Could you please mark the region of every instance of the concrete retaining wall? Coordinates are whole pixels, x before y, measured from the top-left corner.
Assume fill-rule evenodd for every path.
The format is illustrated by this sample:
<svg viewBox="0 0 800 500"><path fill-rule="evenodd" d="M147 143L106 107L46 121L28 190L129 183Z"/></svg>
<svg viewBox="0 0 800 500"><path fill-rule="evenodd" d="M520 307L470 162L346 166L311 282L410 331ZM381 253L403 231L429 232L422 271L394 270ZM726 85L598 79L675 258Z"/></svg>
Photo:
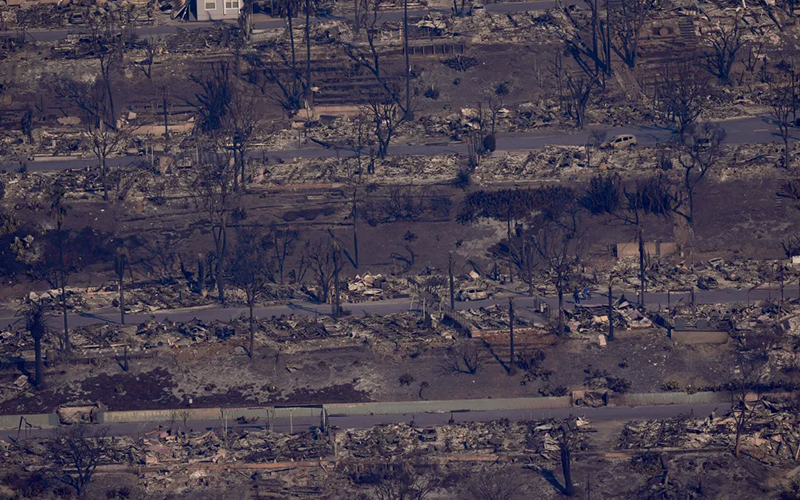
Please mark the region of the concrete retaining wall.
<svg viewBox="0 0 800 500"><path fill-rule="evenodd" d="M323 410L330 416L411 414L409 413L443 413L461 411L490 411L567 408L573 406L570 396L557 397L517 398L391 402L340 404L300 407L276 407L216 408L193 408L182 410L154 410L98 412L97 423L102 424L144 422L160 423L183 419L183 411L187 412L187 420L218 420L223 414L229 421L244 417L249 419L260 418L262 423L270 419L270 412L274 412L273 418L306 417L320 418ZM609 404L615 406L685 405L711 403L731 403L730 394L726 392L700 392L692 394L681 392L616 395L610 397ZM36 427L46 428L60 425L58 415L54 414L23 415L27 422ZM0 429L16 429L19 425L21 415L0 416Z"/></svg>
<svg viewBox="0 0 800 500"><path fill-rule="evenodd" d="M667 256L677 253L677 246L675 242L660 242L650 241L644 243L644 251L646 255L655 256ZM615 248L616 255L619 260L630 259L639 257L639 250L638 241L630 242L618 243Z"/></svg>
<svg viewBox="0 0 800 500"><path fill-rule="evenodd" d="M303 417L320 417L322 409L321 407L288 407L284 408L264 407L236 408L194 408L182 410L152 410L104 412L98 415L98 422L103 424L137 422L168 422L173 419L181 421L186 411L187 420L212 420L224 417L231 421L242 417L250 419L255 418L260 418L265 420L270 416L270 412L274 412L274 418Z"/></svg>
<svg viewBox="0 0 800 500"><path fill-rule="evenodd" d="M41 414L19 415L0 416L0 429L17 429L20 424L20 419L24 418L26 422L35 427L51 427L59 424L58 416L54 413L52 414Z"/></svg>
<svg viewBox="0 0 800 500"><path fill-rule="evenodd" d="M671 332L671 337L674 341L689 344L723 344L727 343L729 339L729 335L727 331L704 330L697 330L693 329L689 330L673 330Z"/></svg>
<svg viewBox="0 0 800 500"><path fill-rule="evenodd" d="M568 395L563 397L515 398L501 399L464 400L436 401L418 401L383 403L330 404L324 406L329 416L378 414L382 415L416 413L463 411L489 411L529 409L566 408L571 407L571 399Z"/></svg>
<svg viewBox="0 0 800 500"><path fill-rule="evenodd" d="M104 424L138 422L167 422L174 418L174 420L179 421L183 419L183 413L186 412L187 416L187 420L211 420L220 418L220 408L208 408L204 409L166 410L117 411L109 411L98 413L98 423Z"/></svg>
<svg viewBox="0 0 800 500"><path fill-rule="evenodd" d="M616 395L611 397L610 404L617 406L642 406L665 405L682 405L697 404L720 403L730 403L731 399L730 393L726 392L699 392L691 394L683 392L666 392L664 393L653 393L631 394Z"/></svg>

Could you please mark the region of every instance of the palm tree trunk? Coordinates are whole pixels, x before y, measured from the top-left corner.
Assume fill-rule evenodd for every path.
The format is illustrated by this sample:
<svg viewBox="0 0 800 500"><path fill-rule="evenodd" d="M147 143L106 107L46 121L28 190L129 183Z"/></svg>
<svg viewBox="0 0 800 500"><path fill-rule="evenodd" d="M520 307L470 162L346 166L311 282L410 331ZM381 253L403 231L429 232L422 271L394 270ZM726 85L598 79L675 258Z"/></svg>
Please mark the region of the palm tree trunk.
<svg viewBox="0 0 800 500"><path fill-rule="evenodd" d="M509 321L510 347L510 351L509 370L513 370L514 362L514 312L512 299L509 299Z"/></svg>
<svg viewBox="0 0 800 500"><path fill-rule="evenodd" d="M645 288L646 284L645 269L645 251L643 237L643 229L640 222L640 224L638 224L637 233L639 256L640 291L641 291L640 303L643 307L645 304Z"/></svg>
<svg viewBox="0 0 800 500"><path fill-rule="evenodd" d="M119 279L119 300L120 304L121 324L125 325L125 313L124 290L124 267L123 267L120 274Z"/></svg>
<svg viewBox="0 0 800 500"><path fill-rule="evenodd" d="M403 29L404 39L405 64L406 80L406 88L405 119L413 119L413 113L411 107L411 90L410 82L411 74L408 38L408 0L404 0L404 12L403 21L404 25Z"/></svg>
<svg viewBox="0 0 800 500"><path fill-rule="evenodd" d="M293 27L292 15L291 7L288 11L287 18L290 37L291 55L292 75L293 89L293 97L297 95L297 81L296 56L294 36Z"/></svg>
<svg viewBox="0 0 800 500"><path fill-rule="evenodd" d="M561 458L562 472L564 476L564 494L567 496L573 496L575 493L575 488L571 476L571 453L567 444L561 445Z"/></svg>
<svg viewBox="0 0 800 500"><path fill-rule="evenodd" d="M250 334L248 355L251 359L253 357L254 343L254 333L255 329L254 324L254 315L253 308L254 298L248 299L249 305L249 324Z"/></svg>

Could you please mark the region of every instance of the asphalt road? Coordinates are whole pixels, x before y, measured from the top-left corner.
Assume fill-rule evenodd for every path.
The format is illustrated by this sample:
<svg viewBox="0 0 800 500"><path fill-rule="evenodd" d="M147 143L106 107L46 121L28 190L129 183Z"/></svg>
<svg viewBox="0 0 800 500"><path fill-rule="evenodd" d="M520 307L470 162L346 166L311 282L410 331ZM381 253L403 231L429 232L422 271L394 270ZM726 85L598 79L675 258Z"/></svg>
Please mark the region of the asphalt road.
<svg viewBox="0 0 800 500"><path fill-rule="evenodd" d="M192 30L213 26L215 22L185 22L173 21L169 24L157 26L137 26L134 30L139 37L156 38L176 33L179 29ZM543 11L555 7L555 1L550 0L531 2L515 2L486 5L486 12L497 14L530 11ZM50 29L39 29L27 30L25 33L28 38L35 41L50 42L64 39L71 35L80 34L86 30L79 25L69 27ZM254 29L259 30L280 28L287 25L283 19L274 19L264 15L255 15L254 20ZM409 13L409 20L418 20L431 13L448 13L452 11L443 9L411 9ZM384 22L396 22L402 20L403 11L384 11L379 18ZM325 18L315 18L315 22L323 22L329 20L336 20L351 19L340 16L333 16ZM0 37L11 37L19 35L16 30L0 31ZM581 5L576 0L561 2L565 5ZM237 21L219 21L215 24L226 23L236 25Z"/></svg>
<svg viewBox="0 0 800 500"><path fill-rule="evenodd" d="M515 134L498 134L496 155L503 151L516 150L540 149L547 145L586 145L591 129L573 133L535 131ZM780 140L777 128L767 117L751 117L741 119L717 122L726 132L725 142L729 144L762 143L774 142ZM415 155L430 156L448 154L467 154L467 146L463 143L429 143L425 144L400 144L389 147L390 155ZM320 158L353 155L350 151L315 147L280 151L256 150L247 154L251 158L271 157L289 161L295 158ZM648 126L627 126L606 128L608 138L621 134L635 134L641 146L647 146L665 142L674 137L674 132L668 129ZM26 165L29 172L37 172L87 168L97 166L97 160L91 157L79 158L66 157L57 160L27 161ZM136 161L146 161L145 157L127 156L107 159L109 167L129 164ZM7 158L0 167L14 169L21 165L18 160ZM792 134L792 140L800 140L800 130L794 130Z"/></svg>
<svg viewBox="0 0 800 500"><path fill-rule="evenodd" d="M203 308L167 310L150 313L126 314L126 324L137 324L151 320L161 321L166 320L185 322L196 318L205 321L227 321L248 315L248 308L212 306ZM780 298L780 290L772 289L749 290L721 290L699 291L695 293L696 304L729 303L751 303L757 300ZM341 304L344 310L354 315L384 315L417 309L419 305L416 300L413 304L409 298L348 304ZM328 315L332 312L330 305L301 302L293 302L286 305L254 308L254 314L260 318L292 314L303 316ZM88 313L72 313L68 315L70 328L102 323L120 323L119 309L104 309ZM648 307L674 305L679 302L690 303L690 292L645 293L645 302ZM539 317L534 308L537 298L514 294L514 305L519 314L534 319ZM495 297L490 299L455 303L457 310L508 304L508 297ZM14 311L0 309L0 327L10 326L18 321ZM583 300L581 304L601 306L607 304L607 294L594 294L590 301ZM785 287L784 299L800 297L798 284ZM553 297L539 297L554 309L557 307L557 299ZM571 293L565 295L565 307L572 308L574 304ZM636 292L622 292L631 302L637 302ZM61 321L61 315L54 314L50 322L55 325ZM617 290L613 298L620 297Z"/></svg>
<svg viewBox="0 0 800 500"><path fill-rule="evenodd" d="M330 426L341 429L365 428L380 424L406 422L421 427L447 424L451 417L455 422L478 422L491 421L505 418L516 421L529 420L541 420L549 418L566 418L570 416L583 416L592 422L666 418L684 415L709 415L721 404L698 404L694 405L667 405L632 407L569 408L554 409L431 413L383 415L347 416L329 415L328 420ZM124 435L137 438L159 427L169 428L170 422L125 423L106 425L109 435L118 436ZM280 418L275 420L273 429L278 432L301 432L320 424L320 419L311 417L293 418ZM223 425L219 420L189 420L185 426L194 431L201 431L219 428ZM54 430L44 429L35 429L19 434L24 437L33 437L50 434ZM266 421L250 423L241 425L231 421L227 423L231 427L265 428ZM17 438L18 431L0 431L0 439ZM175 425L182 427L182 422Z"/></svg>

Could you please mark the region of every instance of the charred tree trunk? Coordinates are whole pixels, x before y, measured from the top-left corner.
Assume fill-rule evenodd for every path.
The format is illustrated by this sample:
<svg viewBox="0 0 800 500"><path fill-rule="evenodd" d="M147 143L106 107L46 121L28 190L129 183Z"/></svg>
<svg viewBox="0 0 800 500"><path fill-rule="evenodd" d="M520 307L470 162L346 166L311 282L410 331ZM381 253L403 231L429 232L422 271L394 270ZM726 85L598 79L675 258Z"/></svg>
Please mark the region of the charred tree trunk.
<svg viewBox="0 0 800 500"><path fill-rule="evenodd" d="M110 116L109 117L109 125L113 130L117 130L115 107L111 83L110 72L110 66L111 62L109 61L106 65L102 72L107 94L108 95L109 109Z"/></svg>
<svg viewBox="0 0 800 500"><path fill-rule="evenodd" d="M59 255L59 277L61 293L61 300L64 328L64 349L68 354L71 350L71 347L69 337L68 318L65 287L65 280L66 274L63 253L63 246L62 223L58 221L57 226L57 239Z"/></svg>
<svg viewBox="0 0 800 500"><path fill-rule="evenodd" d="M358 238L357 228L358 224L357 197L357 190L354 188L352 209L353 223L353 234L354 256L353 262L355 269L359 269L359 261Z"/></svg>
<svg viewBox="0 0 800 500"><path fill-rule="evenodd" d="M507 211L507 240L510 247L511 244L511 212L510 207ZM509 283L513 283L514 279L513 274L513 270L511 262L509 260L508 264L509 278Z"/></svg>
<svg viewBox="0 0 800 500"><path fill-rule="evenodd" d="M41 337L37 335L34 338L35 360L35 385L37 389L43 388L43 364L41 348Z"/></svg>
<svg viewBox="0 0 800 500"><path fill-rule="evenodd" d="M205 272L203 258L203 254L198 254L197 263L198 272L197 279L197 290L199 294L204 295L205 289Z"/></svg>
<svg viewBox="0 0 800 500"><path fill-rule="evenodd" d="M406 99L405 120L413 120L413 112L411 108L411 87L410 82L411 76L410 59L408 39L408 0L404 0L404 8L403 23L405 62L406 84Z"/></svg>
<svg viewBox="0 0 800 500"><path fill-rule="evenodd" d="M233 163L234 167L233 184L233 191L237 192L239 188L239 158L238 151L239 151L237 139L235 133L234 135L232 152L233 154Z"/></svg>
<svg viewBox="0 0 800 500"><path fill-rule="evenodd" d="M164 132L164 136L165 142L168 142L170 137L169 133L168 114L168 109L166 87L162 91L162 104L163 110Z"/></svg>
<svg viewBox="0 0 800 500"><path fill-rule="evenodd" d="M514 316L513 299L509 297L509 319L510 351L509 370L512 371L514 370L514 359L515 361L514 352Z"/></svg>
<svg viewBox="0 0 800 500"><path fill-rule="evenodd" d="M108 193L107 172L107 168L106 155L104 151L101 155L101 179L103 186L103 199L107 201L109 198Z"/></svg>
<svg viewBox="0 0 800 500"><path fill-rule="evenodd" d="M293 96L297 96L297 85L298 75L296 65L296 52L294 36L293 25L293 14L290 6L287 15L287 19L290 37L291 55L292 78L293 92Z"/></svg>
<svg viewBox="0 0 800 500"><path fill-rule="evenodd" d="M219 229L217 244L216 268L215 276L218 294L218 298L221 304L225 305L224 284L224 265L227 242L227 232L226 221L223 220Z"/></svg>
<svg viewBox="0 0 800 500"><path fill-rule="evenodd" d="M305 0L305 23L306 55L306 95L308 99L312 96L311 83L311 52L310 29L310 0Z"/></svg>
<svg viewBox="0 0 800 500"><path fill-rule="evenodd" d="M612 294L612 287L609 282L608 293L608 315L609 321L608 340L613 342L614 338L614 330L613 317Z"/></svg>
<svg viewBox="0 0 800 500"><path fill-rule="evenodd" d="M734 449L734 456L739 459L740 453L740 442L746 420L746 414L747 410L746 403L746 395L742 393L740 412L737 418L736 425L736 429Z"/></svg>
<svg viewBox="0 0 800 500"><path fill-rule="evenodd" d="M564 494L567 496L574 496L575 492L575 488L571 476L571 451L568 443L562 443L560 447L560 454L562 471L564 478Z"/></svg>
<svg viewBox="0 0 800 500"><path fill-rule="evenodd" d="M637 233L639 256L639 260L640 288L641 292L640 303L643 307L645 304L645 288L646 284L645 267L645 253L643 231L641 224L639 224L637 228Z"/></svg>
<svg viewBox="0 0 800 500"><path fill-rule="evenodd" d="M125 313L124 290L124 267L119 275L119 298L120 306L121 324L124 325L125 323Z"/></svg>
<svg viewBox="0 0 800 500"><path fill-rule="evenodd" d="M354 41L358 41L360 33L361 24L360 15L360 0L354 0L354 23L353 27L354 35Z"/></svg>
<svg viewBox="0 0 800 500"><path fill-rule="evenodd" d="M338 253L335 249L333 253L334 277L334 288L333 313L333 317L339 317L341 311L340 308L340 302L339 279L339 259L337 253Z"/></svg>
<svg viewBox="0 0 800 500"><path fill-rule="evenodd" d="M452 253L450 253L448 260L448 266L449 288L449 293L450 309L455 311L455 306L454 279L452 265L453 267Z"/></svg>
<svg viewBox="0 0 800 500"><path fill-rule="evenodd" d="M563 296L563 286L559 286L557 290L558 298L558 327L557 325L558 333L559 337L564 334L564 319Z"/></svg>

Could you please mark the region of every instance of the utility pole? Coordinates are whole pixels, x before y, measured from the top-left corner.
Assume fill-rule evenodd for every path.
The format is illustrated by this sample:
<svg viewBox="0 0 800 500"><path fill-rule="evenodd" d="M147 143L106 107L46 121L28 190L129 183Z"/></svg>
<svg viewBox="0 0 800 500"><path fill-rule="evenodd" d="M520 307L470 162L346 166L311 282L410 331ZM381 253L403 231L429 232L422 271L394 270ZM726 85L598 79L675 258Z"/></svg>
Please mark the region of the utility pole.
<svg viewBox="0 0 800 500"><path fill-rule="evenodd" d="M453 264L453 259L452 252L449 252L448 257L448 263L449 285L449 291L450 307L451 311L455 309L454 302L455 302L454 297L454 287Z"/></svg>
<svg viewBox="0 0 800 500"><path fill-rule="evenodd" d="M335 241L332 251L333 262L334 268L334 300L332 305L333 309L332 313L334 318L338 318L340 314L340 308L339 279L339 268L338 249Z"/></svg>
<svg viewBox="0 0 800 500"><path fill-rule="evenodd" d="M606 24L606 39L605 43L606 57L606 71L608 75L611 75L611 59L610 36L610 6L609 8L610 1L606 0L606 17L607 15Z"/></svg>
<svg viewBox="0 0 800 500"><path fill-rule="evenodd" d="M115 266L118 278L119 294L119 301L121 324L125 325L125 313L124 290L124 273L126 268L129 264L129 253L123 246L117 249L115 257Z"/></svg>
<svg viewBox="0 0 800 500"><path fill-rule="evenodd" d="M637 229L639 260L639 267L641 296L639 301L641 306L645 306L645 287L646 287L644 247L643 235L643 231L640 223Z"/></svg>
<svg viewBox="0 0 800 500"><path fill-rule="evenodd" d="M782 318L784 308L784 268L781 264L780 275L780 306L779 311L777 317L777 321L779 325Z"/></svg>
<svg viewBox="0 0 800 500"><path fill-rule="evenodd" d="M513 297L509 297L509 323L510 345L510 353L509 370L509 374L514 372L513 366L514 368L514 318Z"/></svg>
<svg viewBox="0 0 800 500"><path fill-rule="evenodd" d="M353 234L354 256L354 266L357 270L359 266L359 257L357 225L358 221L357 200L357 184L354 184L353 195L352 211L353 223Z"/></svg>
<svg viewBox="0 0 800 500"><path fill-rule="evenodd" d="M169 141L168 114L168 86L163 86L161 90L162 96L163 119L164 123L164 135L165 143Z"/></svg>
<svg viewBox="0 0 800 500"><path fill-rule="evenodd" d="M411 75L410 60L408 37L408 0L404 0L404 11L403 24L405 61L406 83L406 101L405 120L413 120L413 113L411 107L411 98L410 79Z"/></svg>
<svg viewBox="0 0 800 500"><path fill-rule="evenodd" d="M608 293L608 317L609 321L608 340L613 342L614 338L613 312L612 297L612 286L609 280Z"/></svg>

